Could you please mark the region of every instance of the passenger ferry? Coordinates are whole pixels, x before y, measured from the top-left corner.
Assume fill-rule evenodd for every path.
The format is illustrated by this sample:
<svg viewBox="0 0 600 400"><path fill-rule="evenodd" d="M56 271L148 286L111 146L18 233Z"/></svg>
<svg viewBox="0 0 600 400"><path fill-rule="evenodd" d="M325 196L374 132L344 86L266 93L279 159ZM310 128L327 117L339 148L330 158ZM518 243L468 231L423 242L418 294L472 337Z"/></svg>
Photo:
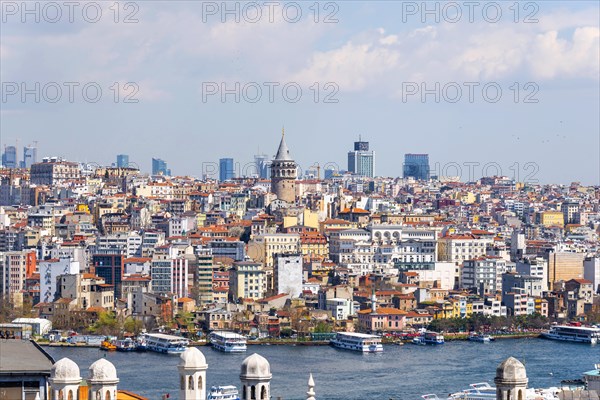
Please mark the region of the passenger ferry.
<svg viewBox="0 0 600 400"><path fill-rule="evenodd" d="M134 351L136 350L136 345L135 343L132 339L128 338L127 339L119 340L115 341L116 350L119 351L125 352Z"/></svg>
<svg viewBox="0 0 600 400"><path fill-rule="evenodd" d="M600 328L573 326L558 325L550 327L550 330L541 334L545 338L555 340L568 341L592 344L597 344L600 340Z"/></svg>
<svg viewBox="0 0 600 400"><path fill-rule="evenodd" d="M162 353L173 354L179 354L183 353L189 344L188 340L182 337L172 335L157 333L151 333L145 334L146 344L146 350Z"/></svg>
<svg viewBox="0 0 600 400"><path fill-rule="evenodd" d="M423 331L419 336L415 337L412 341L413 344L422 345L435 345L444 344L444 337L441 333L430 331Z"/></svg>
<svg viewBox="0 0 600 400"><path fill-rule="evenodd" d="M245 352L247 349L246 341L246 337L242 335L233 332L221 331L215 331L210 334L209 338L210 342L215 349L225 352Z"/></svg>
<svg viewBox="0 0 600 400"><path fill-rule="evenodd" d="M330 341L333 346L342 349L373 353L384 351L381 342L381 337L374 335L360 333L346 332L338 332L335 338Z"/></svg>
<svg viewBox="0 0 600 400"><path fill-rule="evenodd" d="M228 386L220 386L216 387L216 386L211 387L210 391L207 397L207 400L240 400L239 393L235 386L230 385Z"/></svg>

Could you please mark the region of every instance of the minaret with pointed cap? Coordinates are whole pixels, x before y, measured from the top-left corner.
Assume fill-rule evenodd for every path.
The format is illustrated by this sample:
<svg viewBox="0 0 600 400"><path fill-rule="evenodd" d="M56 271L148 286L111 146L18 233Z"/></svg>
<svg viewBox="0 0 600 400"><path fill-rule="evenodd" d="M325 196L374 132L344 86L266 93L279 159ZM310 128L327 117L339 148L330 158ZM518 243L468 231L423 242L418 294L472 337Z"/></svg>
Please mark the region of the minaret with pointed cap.
<svg viewBox="0 0 600 400"><path fill-rule="evenodd" d="M296 196L295 191L295 183L297 176L297 166L295 162L291 157L290 152L285 141L285 132L282 128L282 136L277 153L271 165L271 190L277 197L279 199L291 204L295 203Z"/></svg>
<svg viewBox="0 0 600 400"><path fill-rule="evenodd" d="M309 378L308 383L307 400L316 400L315 395L316 394L314 390L315 384L312 374L311 372Z"/></svg>

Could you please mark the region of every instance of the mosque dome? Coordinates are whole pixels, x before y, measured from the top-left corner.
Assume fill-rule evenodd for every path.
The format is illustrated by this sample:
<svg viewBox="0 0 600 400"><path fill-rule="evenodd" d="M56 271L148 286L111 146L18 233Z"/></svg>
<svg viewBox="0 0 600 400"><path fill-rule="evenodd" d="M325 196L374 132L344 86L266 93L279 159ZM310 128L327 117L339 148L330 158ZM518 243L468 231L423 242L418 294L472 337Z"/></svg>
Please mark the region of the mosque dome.
<svg viewBox="0 0 600 400"><path fill-rule="evenodd" d="M103 382L118 382L117 374L116 369L112 363L104 358L101 358L93 363L89 368L89 376L88 380L92 381Z"/></svg>
<svg viewBox="0 0 600 400"><path fill-rule="evenodd" d="M527 376L525 367L520 361L513 357L510 357L498 365L496 372L496 381L499 382L513 383L514 382L527 382Z"/></svg>
<svg viewBox="0 0 600 400"><path fill-rule="evenodd" d="M268 361L263 357L258 354L254 353L243 361L241 368L240 379L271 379L272 375L270 369L270 365Z"/></svg>
<svg viewBox="0 0 600 400"><path fill-rule="evenodd" d="M180 359L179 366L184 368L193 369L197 368L199 369L208 367L207 365L205 357L201 351L195 347L189 347L181 354Z"/></svg>
<svg viewBox="0 0 600 400"><path fill-rule="evenodd" d="M51 378L55 381L81 381L80 371L79 367L75 362L70 359L65 357L61 359L54 364L51 369Z"/></svg>

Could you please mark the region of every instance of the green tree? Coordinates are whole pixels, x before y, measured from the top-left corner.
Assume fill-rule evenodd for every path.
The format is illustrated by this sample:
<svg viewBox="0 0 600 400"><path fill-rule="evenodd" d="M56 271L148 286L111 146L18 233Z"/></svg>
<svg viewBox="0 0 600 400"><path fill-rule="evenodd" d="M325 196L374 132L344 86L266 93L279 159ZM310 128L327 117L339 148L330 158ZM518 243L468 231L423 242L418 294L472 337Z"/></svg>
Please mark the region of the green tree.
<svg viewBox="0 0 600 400"><path fill-rule="evenodd" d="M326 323L327 322L319 321L316 325L314 329L314 333L328 333L332 332L332 326Z"/></svg>
<svg viewBox="0 0 600 400"><path fill-rule="evenodd" d="M127 332L137 335L141 332L144 326L143 322L140 320L136 319L132 317L127 317L129 318L126 318L123 324L123 329Z"/></svg>
<svg viewBox="0 0 600 400"><path fill-rule="evenodd" d="M110 311L99 312L98 319L89 329L91 332L102 335L118 335L121 329L121 327L118 321L114 312Z"/></svg>

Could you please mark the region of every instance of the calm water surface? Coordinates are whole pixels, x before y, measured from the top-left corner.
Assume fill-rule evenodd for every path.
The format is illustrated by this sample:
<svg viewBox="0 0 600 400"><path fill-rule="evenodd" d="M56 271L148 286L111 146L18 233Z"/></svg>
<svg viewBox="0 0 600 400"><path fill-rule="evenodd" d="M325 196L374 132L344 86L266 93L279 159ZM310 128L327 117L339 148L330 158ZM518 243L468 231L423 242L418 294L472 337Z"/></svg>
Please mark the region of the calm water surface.
<svg viewBox="0 0 600 400"><path fill-rule="evenodd" d="M272 399L298 400L306 398L308 374L312 371L316 385L315 389L319 400L360 400L371 399L418 400L422 394L435 393L441 397L467 388L469 384L479 382L493 383L496 366L507 357L515 356L526 364L530 387L547 387L559 385L561 380L581 378L583 372L593 369L595 363L600 363L600 346L593 346L535 339L498 340L492 343L449 342L441 346L387 345L382 354L363 354L340 350L326 346L248 346L247 354L225 354L208 347L200 347L208 362L207 386L232 384L239 387L239 369L244 358L255 352L267 358L270 363L273 376L271 383ZM119 388L133 391L154 400L169 392L172 400L178 397L178 357L149 352L137 353L104 352L98 349L45 347L56 360L67 356L79 365L84 379L88 376L87 370L93 361L105 355L116 367L120 379Z"/></svg>

